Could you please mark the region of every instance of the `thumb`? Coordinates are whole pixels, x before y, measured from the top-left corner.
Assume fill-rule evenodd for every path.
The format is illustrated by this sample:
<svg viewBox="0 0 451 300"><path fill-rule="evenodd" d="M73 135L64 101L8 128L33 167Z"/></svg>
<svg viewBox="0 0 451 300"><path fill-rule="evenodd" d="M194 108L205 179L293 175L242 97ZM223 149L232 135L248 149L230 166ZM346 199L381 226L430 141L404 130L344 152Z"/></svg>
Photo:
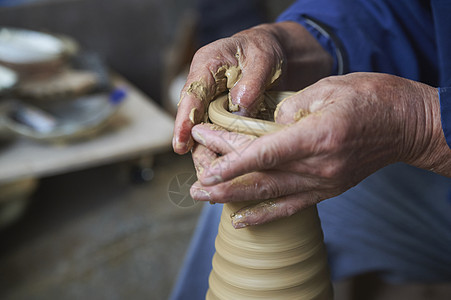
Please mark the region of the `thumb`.
<svg viewBox="0 0 451 300"><path fill-rule="evenodd" d="M305 88L288 97L284 99L278 104L274 113L274 117L276 122L282 124L291 124L296 122L306 117L312 113L318 110L321 105L319 105L322 101L314 91L314 88L307 90L309 88Z"/></svg>

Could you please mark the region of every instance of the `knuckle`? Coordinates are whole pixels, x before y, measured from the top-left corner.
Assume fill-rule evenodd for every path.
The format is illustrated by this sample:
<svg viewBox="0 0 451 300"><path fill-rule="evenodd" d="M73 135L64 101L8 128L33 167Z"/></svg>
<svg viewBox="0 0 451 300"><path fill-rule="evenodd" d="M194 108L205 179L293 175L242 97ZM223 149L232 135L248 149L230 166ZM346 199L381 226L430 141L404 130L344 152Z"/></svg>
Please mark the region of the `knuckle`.
<svg viewBox="0 0 451 300"><path fill-rule="evenodd" d="M335 81L330 77L327 77L323 78L319 80L318 80L317 84L320 85L329 85L333 83Z"/></svg>
<svg viewBox="0 0 451 300"><path fill-rule="evenodd" d="M346 162L342 159L335 159L330 163L322 168L321 168L319 176L330 181L333 181L339 183L349 180L350 177L352 177L346 167Z"/></svg>
<svg viewBox="0 0 451 300"><path fill-rule="evenodd" d="M211 197L212 201L219 202L217 203L222 203L226 201L229 194L229 192L225 189L214 189L211 194Z"/></svg>
<svg viewBox="0 0 451 300"><path fill-rule="evenodd" d="M277 165L278 160L277 149L274 148L274 146L266 144L267 145L263 145L257 155L257 166L261 169L268 169L273 167Z"/></svg>
<svg viewBox="0 0 451 300"><path fill-rule="evenodd" d="M279 196L279 189L276 182L274 180L270 179L266 179L265 181L257 186L257 194L260 199L268 199Z"/></svg>
<svg viewBox="0 0 451 300"><path fill-rule="evenodd" d="M330 89L335 87L339 84L337 81L337 77L328 77L320 79L317 83L318 86L324 89L325 88Z"/></svg>
<svg viewBox="0 0 451 300"><path fill-rule="evenodd" d="M287 217L293 215L298 212L299 209L298 206L293 203L287 203L284 208L284 215Z"/></svg>
<svg viewBox="0 0 451 300"><path fill-rule="evenodd" d="M381 87L379 82L375 80L359 80L359 84L355 87L358 91L365 92L373 93L378 91L382 89L380 88L387 88L385 87Z"/></svg>
<svg viewBox="0 0 451 300"><path fill-rule="evenodd" d="M337 133L333 135L327 134L329 135L324 136L324 138L317 146L318 150L323 153L329 157L333 157L337 155L343 148L344 143L343 143L342 139L337 135L341 134L337 132Z"/></svg>
<svg viewBox="0 0 451 300"><path fill-rule="evenodd" d="M320 174L321 177L327 179L334 179L338 176L339 172L339 171L336 165L334 164L326 166L325 167L321 169Z"/></svg>
<svg viewBox="0 0 451 300"><path fill-rule="evenodd" d="M197 50L193 57L193 61L203 60L210 56L208 55L210 54L212 45L206 45Z"/></svg>
<svg viewBox="0 0 451 300"><path fill-rule="evenodd" d="M324 94L329 95L333 94L338 92L340 94L345 93L349 94L349 93L353 94L355 90L359 88L354 82L354 80L349 80L349 78L345 76L333 76L327 77L322 79L317 82L318 86L323 92Z"/></svg>

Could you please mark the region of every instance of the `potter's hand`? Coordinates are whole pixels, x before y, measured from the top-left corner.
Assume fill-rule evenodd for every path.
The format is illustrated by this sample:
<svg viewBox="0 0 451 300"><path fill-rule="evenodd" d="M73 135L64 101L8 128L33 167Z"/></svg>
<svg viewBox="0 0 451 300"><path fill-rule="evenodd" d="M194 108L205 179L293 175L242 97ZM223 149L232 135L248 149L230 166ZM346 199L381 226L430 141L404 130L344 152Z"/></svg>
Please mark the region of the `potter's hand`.
<svg viewBox="0 0 451 300"><path fill-rule="evenodd" d="M230 89L231 109L242 115L251 115L255 112L264 91L273 84L280 75L283 67L290 75L290 80L295 80L296 84L292 84L285 80L284 89L290 88L299 89L321 78L330 74L332 63L331 57L301 25L291 22L281 22L283 23L261 25L239 33L229 38L219 40L200 49L195 55L193 59L187 81L181 93L181 97L174 129L173 147L176 153L183 154L190 150L193 144L191 130L194 125L203 121L209 103L215 96Z"/></svg>
<svg viewBox="0 0 451 300"><path fill-rule="evenodd" d="M358 183L373 172L391 163L403 161L418 167L429 169L446 176L451 176L451 151L446 144L441 125L437 90L429 86L390 75L367 73L357 73L344 76L331 77L320 81L302 92L288 98L278 106L276 122L287 124L285 129L254 139L244 135L214 130L205 125L199 125L193 128L193 135L196 141L206 146L211 150L224 155L214 160L205 168L190 191L194 199L220 202L271 199L269 203L241 210L233 218L234 227L258 224L288 216L308 206L340 194Z"/></svg>

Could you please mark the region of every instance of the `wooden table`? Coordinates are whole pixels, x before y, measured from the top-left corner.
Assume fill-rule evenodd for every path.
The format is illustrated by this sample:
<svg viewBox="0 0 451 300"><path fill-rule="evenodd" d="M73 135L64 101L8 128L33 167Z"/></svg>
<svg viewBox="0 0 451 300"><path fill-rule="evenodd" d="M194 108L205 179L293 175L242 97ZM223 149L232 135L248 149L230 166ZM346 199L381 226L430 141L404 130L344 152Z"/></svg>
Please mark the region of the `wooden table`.
<svg viewBox="0 0 451 300"><path fill-rule="evenodd" d="M90 139L63 145L48 144L20 137L8 144L0 147L0 183L7 183L19 179L31 177L41 177L60 174L76 170L97 166L104 164L138 158L143 156L150 155L170 149L173 127L173 118L166 113L150 99L123 79L116 79L116 85L125 87L128 92L127 98L120 108L117 116L115 116L109 129Z"/></svg>

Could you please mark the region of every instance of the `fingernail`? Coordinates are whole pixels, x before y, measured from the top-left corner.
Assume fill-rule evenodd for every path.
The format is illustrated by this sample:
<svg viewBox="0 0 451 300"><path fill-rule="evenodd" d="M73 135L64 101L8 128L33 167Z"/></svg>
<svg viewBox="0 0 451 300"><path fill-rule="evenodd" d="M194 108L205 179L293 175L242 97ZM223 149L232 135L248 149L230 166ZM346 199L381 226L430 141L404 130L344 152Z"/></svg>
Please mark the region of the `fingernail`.
<svg viewBox="0 0 451 300"><path fill-rule="evenodd" d="M233 223L232 221L232 226L236 229L241 229L249 226L249 224L245 223Z"/></svg>
<svg viewBox="0 0 451 300"><path fill-rule="evenodd" d="M190 191L191 193L192 198L199 201L211 201L211 193L203 189L198 188L193 185Z"/></svg>
<svg viewBox="0 0 451 300"><path fill-rule="evenodd" d="M196 130L194 128L192 131L192 135L194 139L204 145L206 144L205 138Z"/></svg>
<svg viewBox="0 0 451 300"><path fill-rule="evenodd" d="M182 151L180 152L185 152L189 149L186 148L188 148L186 143L183 143L177 142L175 147L177 148L175 149Z"/></svg>
<svg viewBox="0 0 451 300"><path fill-rule="evenodd" d="M219 175L209 175L201 180L203 185L212 185L220 183L223 181L221 176Z"/></svg>
<svg viewBox="0 0 451 300"><path fill-rule="evenodd" d="M244 228L245 227L249 226L249 224L245 222L244 217L242 214L238 213L232 213L230 216L232 220L232 226L236 229Z"/></svg>
<svg viewBox="0 0 451 300"><path fill-rule="evenodd" d="M194 126L197 122L197 115L196 117L197 113L196 115L197 110L196 108L192 108L189 115L189 119Z"/></svg>
<svg viewBox="0 0 451 300"><path fill-rule="evenodd" d="M173 138L172 142L174 150L185 151L187 147L186 143L183 143L178 140L178 138L174 137Z"/></svg>
<svg viewBox="0 0 451 300"><path fill-rule="evenodd" d="M191 189L201 189L201 185L199 181L196 181L192 184Z"/></svg>

